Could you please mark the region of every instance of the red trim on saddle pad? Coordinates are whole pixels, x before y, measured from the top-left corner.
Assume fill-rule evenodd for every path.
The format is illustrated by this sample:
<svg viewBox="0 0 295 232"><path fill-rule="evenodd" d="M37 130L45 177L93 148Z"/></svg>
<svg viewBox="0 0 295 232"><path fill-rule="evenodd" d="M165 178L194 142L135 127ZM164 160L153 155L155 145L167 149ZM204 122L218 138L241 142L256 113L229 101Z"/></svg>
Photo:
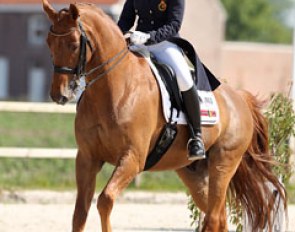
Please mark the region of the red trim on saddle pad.
<svg viewBox="0 0 295 232"><path fill-rule="evenodd" d="M201 116L214 117L218 116L217 115L216 111L205 110L201 110Z"/></svg>

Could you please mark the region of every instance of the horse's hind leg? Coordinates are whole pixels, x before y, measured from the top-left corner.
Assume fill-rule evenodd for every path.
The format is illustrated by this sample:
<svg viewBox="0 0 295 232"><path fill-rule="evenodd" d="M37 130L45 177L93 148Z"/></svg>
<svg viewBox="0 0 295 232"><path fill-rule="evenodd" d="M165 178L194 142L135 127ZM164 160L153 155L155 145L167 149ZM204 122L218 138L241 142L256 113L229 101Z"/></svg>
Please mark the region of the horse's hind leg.
<svg viewBox="0 0 295 232"><path fill-rule="evenodd" d="M79 152L76 159L76 177L77 191L77 195L74 213L73 218L73 227L72 232L82 232L84 229L88 213L94 193L95 189L96 178L97 172L102 168L102 163L98 163L93 161L90 157L84 156Z"/></svg>
<svg viewBox="0 0 295 232"><path fill-rule="evenodd" d="M110 222L110 216L113 206L114 202L117 197L129 184L139 172L139 162L132 151L128 151L126 155L123 156L118 165L115 169L112 176L99 197L97 204L98 212L99 210L101 220L102 232L111 232L112 230Z"/></svg>
<svg viewBox="0 0 295 232"><path fill-rule="evenodd" d="M228 231L226 219L226 210L225 206L226 198L226 193L230 182L241 160L243 152L239 149L233 150L226 150L225 148L219 149L217 150L211 149L209 157L209 163L208 167L209 173L209 183L208 202L208 206L205 217L204 221L203 232L226 232Z"/></svg>
<svg viewBox="0 0 295 232"><path fill-rule="evenodd" d="M182 180L186 186L187 186L196 206L202 211L204 212L207 210L208 196L208 182L209 180L208 175L208 171L207 160L201 160L196 162L195 162L189 166L183 168L176 171L178 175Z"/></svg>

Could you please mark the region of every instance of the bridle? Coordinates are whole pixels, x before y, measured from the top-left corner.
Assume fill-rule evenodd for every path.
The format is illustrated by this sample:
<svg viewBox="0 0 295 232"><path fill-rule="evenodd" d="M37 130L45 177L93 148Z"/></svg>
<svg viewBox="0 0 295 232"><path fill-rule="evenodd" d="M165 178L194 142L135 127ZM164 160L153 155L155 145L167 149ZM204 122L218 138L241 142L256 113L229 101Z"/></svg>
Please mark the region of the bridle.
<svg viewBox="0 0 295 232"><path fill-rule="evenodd" d="M80 51L79 60L77 66L74 68L63 66L57 66L53 63L55 73L64 74L69 74L79 76L83 75L85 72L86 59L86 55L87 45L89 46L91 51L93 50L90 42L87 37L80 20L79 20L78 24L79 26L79 30L81 34L80 39ZM76 30L76 28L73 28L68 32L62 34L58 34L54 32L53 31L53 27L51 27L50 30L50 34L57 37L62 37L70 35L70 34Z"/></svg>
<svg viewBox="0 0 295 232"><path fill-rule="evenodd" d="M93 52L93 48L91 45L90 41L87 36L79 18L78 21L78 29L81 35L80 38L80 51L79 58L77 66L73 68L65 66L58 66L53 63L54 71L55 73L62 74L74 75L74 78L70 81L69 87L74 91L79 85L80 79L94 73L96 71L111 63L117 59L117 61L111 65L108 69L103 72L99 74L86 85L87 88L96 81L108 73L126 56L128 52L128 48L124 47L121 51L106 61L95 67L87 72L86 71L86 65L87 59L86 61L87 44L89 47L92 53ZM54 32L52 25L49 32L49 33L56 37L62 37L70 35L73 32L77 30L77 28L71 28L68 32L59 34Z"/></svg>

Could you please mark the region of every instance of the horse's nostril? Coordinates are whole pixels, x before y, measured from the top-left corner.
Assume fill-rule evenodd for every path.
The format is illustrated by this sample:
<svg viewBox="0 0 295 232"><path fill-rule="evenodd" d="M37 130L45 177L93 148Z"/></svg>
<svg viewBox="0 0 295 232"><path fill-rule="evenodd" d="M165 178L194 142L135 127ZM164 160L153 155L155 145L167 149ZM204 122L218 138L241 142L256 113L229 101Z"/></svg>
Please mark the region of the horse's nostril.
<svg viewBox="0 0 295 232"><path fill-rule="evenodd" d="M62 97L60 98L58 103L63 105L68 102L68 98L64 96L60 96Z"/></svg>

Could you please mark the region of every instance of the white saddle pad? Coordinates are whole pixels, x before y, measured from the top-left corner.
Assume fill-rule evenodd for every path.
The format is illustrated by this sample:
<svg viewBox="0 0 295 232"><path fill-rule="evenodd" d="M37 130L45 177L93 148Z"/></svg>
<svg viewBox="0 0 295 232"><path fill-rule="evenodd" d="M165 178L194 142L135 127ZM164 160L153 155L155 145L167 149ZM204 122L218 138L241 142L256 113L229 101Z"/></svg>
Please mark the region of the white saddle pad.
<svg viewBox="0 0 295 232"><path fill-rule="evenodd" d="M201 114L201 124L204 125L212 125L216 124L219 120L219 111L217 103L214 95L212 92L204 91L200 91L198 90L199 97L201 98L200 102ZM165 118L168 123L171 114L171 103L168 92L165 87L164 83L162 81L157 69L148 57L146 57L146 59L150 65L155 75L160 88L162 100L163 112ZM172 119L173 122L177 122L179 124L187 124L186 117L184 113L182 111L178 116L176 111L175 109L172 113L173 114Z"/></svg>

